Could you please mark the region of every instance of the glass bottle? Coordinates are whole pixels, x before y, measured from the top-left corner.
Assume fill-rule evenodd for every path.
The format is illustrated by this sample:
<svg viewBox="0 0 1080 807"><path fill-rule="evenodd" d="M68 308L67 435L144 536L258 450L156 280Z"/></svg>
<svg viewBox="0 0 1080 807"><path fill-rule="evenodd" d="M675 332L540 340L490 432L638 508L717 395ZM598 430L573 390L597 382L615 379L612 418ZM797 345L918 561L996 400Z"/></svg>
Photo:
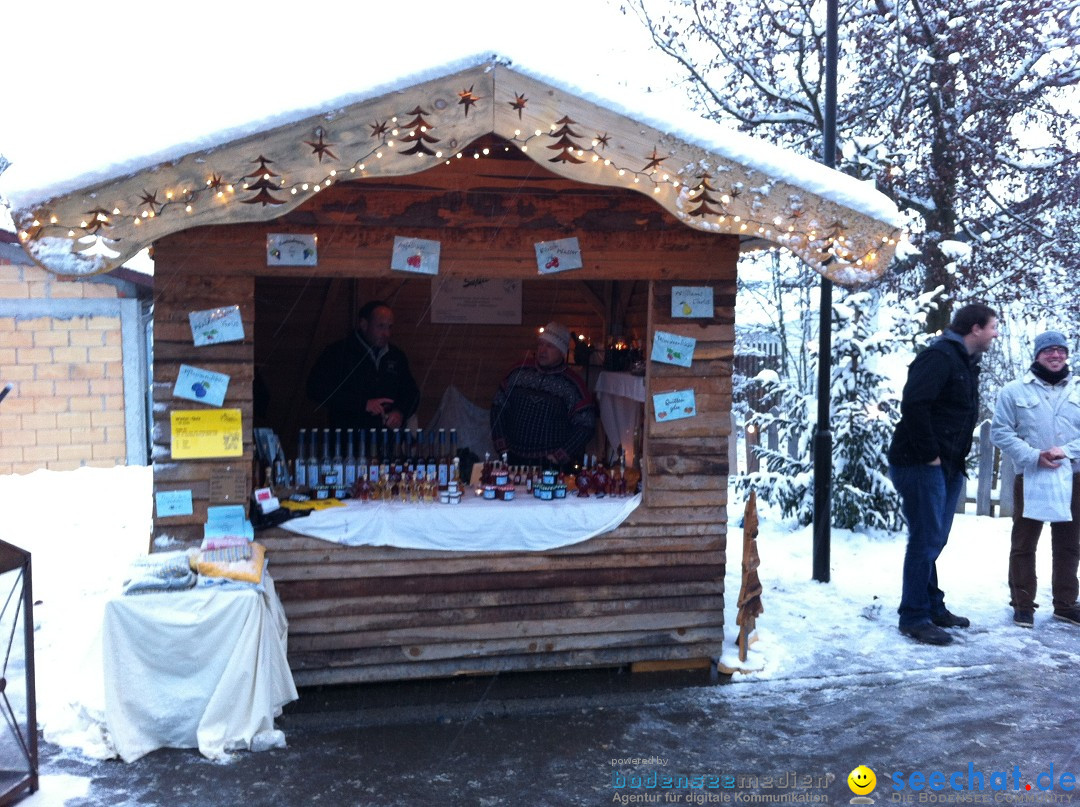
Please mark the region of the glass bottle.
<svg viewBox="0 0 1080 807"><path fill-rule="evenodd" d="M370 431L370 442L371 454L368 474L370 483L373 489L378 485L381 468L377 442L377 430L373 427Z"/></svg>
<svg viewBox="0 0 1080 807"><path fill-rule="evenodd" d="M294 467L295 473L296 485L298 489L303 489L307 487L307 461L305 456L306 438L306 429L299 429L297 453Z"/></svg>
<svg viewBox="0 0 1080 807"><path fill-rule="evenodd" d="M389 430L386 427L381 430L382 441L381 452L381 461L379 469L379 480L389 482L390 475L393 467L393 461L390 452Z"/></svg>
<svg viewBox="0 0 1080 807"><path fill-rule="evenodd" d="M351 490L357 479L357 459L355 455L355 430L351 428L347 430L347 453L344 460L344 485Z"/></svg>
<svg viewBox="0 0 1080 807"><path fill-rule="evenodd" d="M439 454L437 462L437 480L440 491L446 490L448 486L449 468L446 439L446 430L443 428L439 428Z"/></svg>
<svg viewBox="0 0 1080 807"><path fill-rule="evenodd" d="M309 454L307 462L307 470L306 475L308 489L314 489L319 483L319 464L317 456L317 430L311 428L309 444Z"/></svg>
<svg viewBox="0 0 1080 807"><path fill-rule="evenodd" d="M335 432L335 446L331 461L331 473L336 477L335 485L340 486L345 475L344 466L344 458L342 454L342 429L336 427Z"/></svg>
<svg viewBox="0 0 1080 807"><path fill-rule="evenodd" d="M400 478L404 470L404 457L402 443L402 436L400 428L393 428L393 473Z"/></svg>
<svg viewBox="0 0 1080 807"><path fill-rule="evenodd" d="M367 440L365 430L359 429L359 455L356 461L356 481L368 480L368 463L366 445Z"/></svg>
<svg viewBox="0 0 1080 807"><path fill-rule="evenodd" d="M414 468L414 480L422 485L426 481L427 475L427 460L424 454L424 429L418 428L416 432Z"/></svg>
<svg viewBox="0 0 1080 807"><path fill-rule="evenodd" d="M437 474L438 462L436 453L435 438L435 431L431 430L428 434L428 449L426 463L425 476L427 480L437 484Z"/></svg>

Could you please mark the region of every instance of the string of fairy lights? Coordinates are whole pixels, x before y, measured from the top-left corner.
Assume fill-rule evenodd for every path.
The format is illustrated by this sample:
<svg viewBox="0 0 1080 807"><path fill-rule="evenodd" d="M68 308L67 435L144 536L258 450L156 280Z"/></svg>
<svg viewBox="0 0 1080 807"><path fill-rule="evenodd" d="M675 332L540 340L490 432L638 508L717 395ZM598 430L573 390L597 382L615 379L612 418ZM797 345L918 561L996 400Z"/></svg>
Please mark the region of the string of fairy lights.
<svg viewBox="0 0 1080 807"><path fill-rule="evenodd" d="M504 141L503 150L514 148L525 154L543 138L557 138L554 145L541 143L540 147L557 152L548 162L575 165L589 164L611 173L607 184L624 186L651 194L688 225L697 229L753 236L779 244L821 270L834 263L865 269L877 262L877 249L871 246L860 253L839 220L828 225L810 218L802 227L805 211L798 196L791 196L784 215L777 214L767 221L755 217L751 211L763 206L771 181L748 191L740 181L725 190L713 186L705 159L687 164L681 171L670 171L663 164L671 155L662 156L655 147L643 169L621 164L606 150L611 137L605 133L589 138L589 146L574 142L585 137L572 127L577 123L565 117L550 124L548 131L515 129L514 135ZM346 168L331 168L315 178L292 180L270 169L276 163L260 154L254 161L259 168L230 181L214 171L201 185L164 190L164 199L158 199L158 192L144 189L127 214L133 227L140 228L178 207L188 216L198 214L208 203L295 207L301 201L343 180L383 175L390 155L396 163L412 154L431 165L469 158L480 160L491 155L491 146L445 150L429 146L438 142L418 106L408 124L399 124L399 116L370 126L379 140ZM107 232L125 214L118 203L111 208L95 207L77 223L61 223L55 212L36 216L18 234L24 244L55 232L82 243L108 241ZM327 131L319 125L312 140L304 140L321 166L325 155L338 160L326 138ZM881 235L881 244L896 246L896 234ZM717 176L730 169L717 165L712 168ZM240 199L239 193L257 191L252 198ZM412 147L406 151L394 150L411 142ZM294 198L277 198L283 192ZM675 192L674 200L664 197Z"/></svg>

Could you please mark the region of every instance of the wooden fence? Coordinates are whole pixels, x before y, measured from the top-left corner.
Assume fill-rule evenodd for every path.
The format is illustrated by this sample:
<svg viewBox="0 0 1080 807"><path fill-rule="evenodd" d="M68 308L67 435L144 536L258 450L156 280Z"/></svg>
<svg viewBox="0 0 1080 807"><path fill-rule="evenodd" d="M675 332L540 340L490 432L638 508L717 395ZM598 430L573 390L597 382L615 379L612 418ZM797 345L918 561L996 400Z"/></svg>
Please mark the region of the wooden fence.
<svg viewBox="0 0 1080 807"><path fill-rule="evenodd" d="M975 446L977 461L977 469L974 477L969 480L967 494L958 502L957 513L968 513L968 505L974 505L974 514L1004 517L1011 517L1013 512L1013 483L1016 475L1011 460L990 443L990 421L986 420L979 425L975 434ZM760 468L761 461L754 449L763 442L762 437L753 427L739 427L733 414L732 419L732 434L739 435L739 440L729 440L729 467L733 473L757 472ZM779 439L776 427L772 426L764 432L764 443L769 449L779 450ZM739 451L739 444L743 446L743 452Z"/></svg>

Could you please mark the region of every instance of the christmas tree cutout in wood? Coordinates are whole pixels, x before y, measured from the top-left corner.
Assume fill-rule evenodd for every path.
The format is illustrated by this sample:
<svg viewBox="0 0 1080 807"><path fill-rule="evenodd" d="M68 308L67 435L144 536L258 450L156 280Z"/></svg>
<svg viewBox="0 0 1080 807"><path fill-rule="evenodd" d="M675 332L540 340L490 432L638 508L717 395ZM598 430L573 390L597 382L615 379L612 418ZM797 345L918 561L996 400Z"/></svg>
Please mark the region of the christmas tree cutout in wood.
<svg viewBox="0 0 1080 807"><path fill-rule="evenodd" d="M557 139L555 144L547 146L547 149L560 152L554 157L549 159L550 162L560 162L578 164L584 163L584 160L574 155L574 149L582 151L582 147L571 139L582 135L571 128L575 121L565 116L556 122L559 126L549 136Z"/></svg>
<svg viewBox="0 0 1080 807"><path fill-rule="evenodd" d="M241 201L245 204L254 204L258 203L264 206L270 204L275 205L284 204L285 200L275 198L271 192L278 189L271 181L271 177L279 176L267 167L273 162L261 155L251 162L259 162L259 169L251 174L245 175L244 179L257 178L257 181L249 186L248 190L255 190L259 192L254 196Z"/></svg>
<svg viewBox="0 0 1080 807"><path fill-rule="evenodd" d="M411 148L399 152L404 155L422 153L433 157L437 153L426 144L438 143L439 139L430 134L432 126L424 117L427 112L418 106L408 113L415 117L404 126L410 131L400 139L402 143L413 143Z"/></svg>

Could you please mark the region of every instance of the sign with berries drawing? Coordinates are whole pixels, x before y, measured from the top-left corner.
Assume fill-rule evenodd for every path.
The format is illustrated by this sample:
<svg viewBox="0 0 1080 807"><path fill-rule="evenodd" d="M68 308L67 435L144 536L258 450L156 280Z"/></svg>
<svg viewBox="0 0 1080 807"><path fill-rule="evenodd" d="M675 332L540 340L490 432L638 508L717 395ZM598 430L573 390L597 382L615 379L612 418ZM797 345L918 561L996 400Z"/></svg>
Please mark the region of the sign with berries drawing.
<svg viewBox="0 0 1080 807"><path fill-rule="evenodd" d="M200 346L235 341L241 341L245 338L239 306L234 305L201 311L189 312L189 323L192 331L194 346Z"/></svg>
<svg viewBox="0 0 1080 807"><path fill-rule="evenodd" d="M696 343L696 339L662 331L656 331L654 335L652 349L650 356L651 361L687 367L691 366Z"/></svg>
<svg viewBox="0 0 1080 807"><path fill-rule="evenodd" d="M583 267L579 242L576 237L534 243L539 274L551 274Z"/></svg>
<svg viewBox="0 0 1080 807"><path fill-rule="evenodd" d="M430 275L437 275L439 263L441 245L439 241L415 238L400 237L395 237L391 262L391 269L400 271Z"/></svg>
<svg viewBox="0 0 1080 807"><path fill-rule="evenodd" d="M173 396L219 407L223 405L230 379L229 375L181 364L173 392Z"/></svg>
<svg viewBox="0 0 1080 807"><path fill-rule="evenodd" d="M691 417L697 414L696 409L694 389L676 390L652 395L655 420L659 422L663 422Z"/></svg>

